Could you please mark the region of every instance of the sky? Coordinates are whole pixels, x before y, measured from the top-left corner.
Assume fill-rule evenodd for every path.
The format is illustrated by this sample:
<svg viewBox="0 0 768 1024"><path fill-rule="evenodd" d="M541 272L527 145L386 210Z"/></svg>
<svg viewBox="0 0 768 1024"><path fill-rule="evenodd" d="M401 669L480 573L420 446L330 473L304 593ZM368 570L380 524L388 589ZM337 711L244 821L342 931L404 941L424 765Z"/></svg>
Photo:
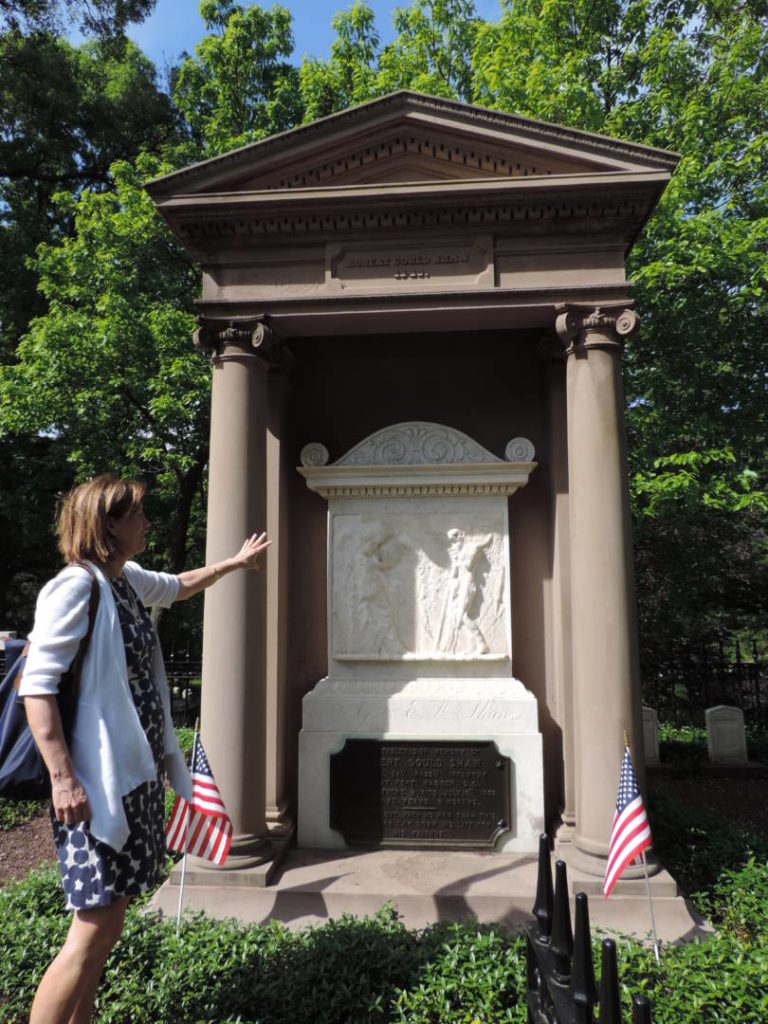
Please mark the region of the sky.
<svg viewBox="0 0 768 1024"><path fill-rule="evenodd" d="M164 67L175 62L182 51L191 52L204 33L204 25L198 11L198 0L159 0L152 15L144 23L130 27L128 34L154 63L161 74ZM351 5L343 0L279 0L293 13L295 46L293 62L299 64L305 54L327 59L334 34L331 28L331 20L335 12ZM392 27L392 11L398 6L409 6L409 0L369 0L376 16L376 25L383 43L390 42L394 35ZM497 20L500 15L499 0L475 0L479 15L488 20ZM261 0L261 6L271 7L273 0Z"/></svg>

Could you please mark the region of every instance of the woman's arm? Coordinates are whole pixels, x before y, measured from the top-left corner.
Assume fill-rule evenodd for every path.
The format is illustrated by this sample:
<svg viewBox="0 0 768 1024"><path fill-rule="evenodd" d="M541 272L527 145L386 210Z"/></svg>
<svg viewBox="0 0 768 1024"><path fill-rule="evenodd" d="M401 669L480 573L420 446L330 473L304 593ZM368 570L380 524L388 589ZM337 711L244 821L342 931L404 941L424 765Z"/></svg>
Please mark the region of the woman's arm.
<svg viewBox="0 0 768 1024"><path fill-rule="evenodd" d="M184 600L202 591L229 573L241 569L250 569L261 572L262 567L259 561L259 556L271 543L266 537L266 532L259 535L253 535L245 541L239 552L233 557L208 566L186 571L178 575L179 587L175 601Z"/></svg>
<svg viewBox="0 0 768 1024"><path fill-rule="evenodd" d="M25 697L25 706L27 717L33 737L48 770L51 780L53 805L56 819L70 825L91 819L91 811L87 796L76 776L68 747L65 741L56 696L38 695Z"/></svg>

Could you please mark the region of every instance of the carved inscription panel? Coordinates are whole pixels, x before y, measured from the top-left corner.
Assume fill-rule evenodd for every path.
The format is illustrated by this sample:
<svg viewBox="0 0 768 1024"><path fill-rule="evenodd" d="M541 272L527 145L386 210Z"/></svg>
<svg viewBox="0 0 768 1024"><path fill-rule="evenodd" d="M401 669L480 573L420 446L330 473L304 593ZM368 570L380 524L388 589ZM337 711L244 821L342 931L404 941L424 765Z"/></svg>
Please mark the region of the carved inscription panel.
<svg viewBox="0 0 768 1024"><path fill-rule="evenodd" d="M501 513L370 514L336 514L332 521L332 656L339 660L456 660L499 659L509 655L505 520Z"/></svg>
<svg viewBox="0 0 768 1024"><path fill-rule="evenodd" d="M510 764L492 741L386 741L348 738L342 751L331 756L330 793L330 825L342 833L347 843L377 843L387 846L492 846L500 833L510 827Z"/></svg>
<svg viewBox="0 0 768 1024"><path fill-rule="evenodd" d="M493 245L491 236L482 236L470 243L465 240L453 243L442 241L429 245L412 246L405 242L395 246L378 246L374 249L369 246L328 244L326 260L326 285L334 289L371 291L428 290L444 288L492 287L494 282Z"/></svg>

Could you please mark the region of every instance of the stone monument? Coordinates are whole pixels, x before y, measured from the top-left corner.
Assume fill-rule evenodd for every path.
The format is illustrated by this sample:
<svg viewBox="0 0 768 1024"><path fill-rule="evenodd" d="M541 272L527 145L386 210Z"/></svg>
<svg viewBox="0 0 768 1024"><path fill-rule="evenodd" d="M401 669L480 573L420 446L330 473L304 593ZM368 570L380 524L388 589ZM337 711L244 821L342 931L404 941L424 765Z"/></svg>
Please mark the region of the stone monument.
<svg viewBox="0 0 768 1024"><path fill-rule="evenodd" d="M542 746L536 698L512 673L508 497L525 484L535 465L533 444L521 437L510 442L502 461L459 431L435 423L409 422L378 430L332 465L322 444L307 445L300 454L307 485L328 500L328 674L303 699L303 725L299 739L298 843L306 847L341 847L358 841L391 845L484 846L506 851L534 851L544 824Z"/></svg>

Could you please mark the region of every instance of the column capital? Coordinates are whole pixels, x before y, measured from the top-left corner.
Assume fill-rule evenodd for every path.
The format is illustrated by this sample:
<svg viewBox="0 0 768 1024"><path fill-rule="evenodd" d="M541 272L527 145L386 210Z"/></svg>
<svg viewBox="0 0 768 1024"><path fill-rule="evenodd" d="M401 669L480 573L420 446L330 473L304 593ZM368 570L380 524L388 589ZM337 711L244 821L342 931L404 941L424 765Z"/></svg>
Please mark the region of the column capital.
<svg viewBox="0 0 768 1024"><path fill-rule="evenodd" d="M555 330L565 349L566 356L593 348L623 350L624 340L639 327L639 317L630 306L613 307L561 304L555 307L558 314L555 323Z"/></svg>
<svg viewBox="0 0 768 1024"><path fill-rule="evenodd" d="M265 316L257 316L232 319L214 319L201 316L196 317L198 325L193 335L193 345L199 351L209 354L216 363L231 361L252 362L266 369L277 369L290 355L283 344L282 338L266 321Z"/></svg>

